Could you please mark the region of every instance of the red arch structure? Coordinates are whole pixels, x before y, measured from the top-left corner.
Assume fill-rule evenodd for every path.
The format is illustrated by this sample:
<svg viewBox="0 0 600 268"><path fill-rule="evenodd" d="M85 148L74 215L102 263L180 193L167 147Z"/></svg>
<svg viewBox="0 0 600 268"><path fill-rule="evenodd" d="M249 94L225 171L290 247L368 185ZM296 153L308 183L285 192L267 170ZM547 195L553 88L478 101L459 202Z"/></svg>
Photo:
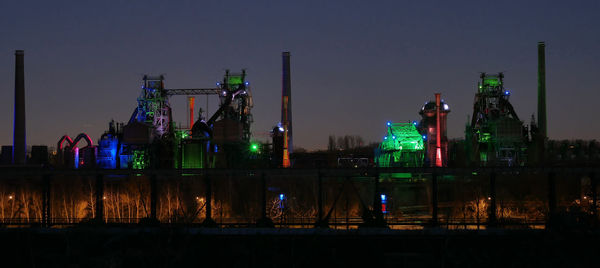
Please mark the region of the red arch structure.
<svg viewBox="0 0 600 268"><path fill-rule="evenodd" d="M72 148L73 142L73 140L67 135L63 135L59 141L58 140L57 147L60 152L61 151L63 150L63 144L66 140L68 143L68 145L67 146Z"/></svg>
<svg viewBox="0 0 600 268"><path fill-rule="evenodd" d="M63 145L66 140L68 143L67 147L71 149L72 150L77 146L78 142L82 139L86 141L87 142L87 146L93 146L93 143L91 139L88 135L84 133L80 133L74 140L69 137L68 135L64 135L58 142L57 145L58 150L62 151L64 147Z"/></svg>

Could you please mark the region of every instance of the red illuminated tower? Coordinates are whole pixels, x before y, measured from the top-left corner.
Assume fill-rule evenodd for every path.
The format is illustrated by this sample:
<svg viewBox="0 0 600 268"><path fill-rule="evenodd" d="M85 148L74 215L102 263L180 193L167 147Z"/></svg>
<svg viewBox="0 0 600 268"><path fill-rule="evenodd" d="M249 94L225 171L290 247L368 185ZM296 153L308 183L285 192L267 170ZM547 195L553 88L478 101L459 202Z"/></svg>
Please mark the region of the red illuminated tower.
<svg viewBox="0 0 600 268"><path fill-rule="evenodd" d="M449 107L441 98L441 94L437 93L435 95L435 101L426 102L419 114L423 117L418 127L419 131L423 136L427 151L426 156L430 166L434 167L443 167L447 166L448 161L447 157L448 153L448 144L446 123L447 115L450 111Z"/></svg>

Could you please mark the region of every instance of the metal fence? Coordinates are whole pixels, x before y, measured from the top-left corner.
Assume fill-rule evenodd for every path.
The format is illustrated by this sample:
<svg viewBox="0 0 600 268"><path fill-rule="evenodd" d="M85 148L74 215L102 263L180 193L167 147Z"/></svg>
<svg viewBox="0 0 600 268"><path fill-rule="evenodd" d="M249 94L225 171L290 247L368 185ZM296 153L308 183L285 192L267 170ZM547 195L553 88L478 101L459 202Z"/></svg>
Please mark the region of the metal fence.
<svg viewBox="0 0 600 268"><path fill-rule="evenodd" d="M553 222L582 226L595 224L597 217L597 168L401 168L337 169L263 169L241 170L208 169L180 170L57 170L22 168L0 168L0 224L8 227L94 225L171 225L225 227L253 227L305 228L320 227L347 229L361 227L387 227L397 229L417 229L429 226L435 226L452 229L479 229L491 226L510 228L544 228Z"/></svg>

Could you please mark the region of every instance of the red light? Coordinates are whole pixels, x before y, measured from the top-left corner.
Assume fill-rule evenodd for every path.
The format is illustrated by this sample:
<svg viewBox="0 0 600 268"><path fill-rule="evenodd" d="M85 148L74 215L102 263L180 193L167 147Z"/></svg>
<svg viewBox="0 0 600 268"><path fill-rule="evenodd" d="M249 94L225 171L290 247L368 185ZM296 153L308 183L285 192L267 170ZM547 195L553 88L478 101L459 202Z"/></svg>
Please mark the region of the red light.
<svg viewBox="0 0 600 268"><path fill-rule="evenodd" d="M436 148L436 166L438 167L442 167L442 163L441 148L437 147L439 148Z"/></svg>

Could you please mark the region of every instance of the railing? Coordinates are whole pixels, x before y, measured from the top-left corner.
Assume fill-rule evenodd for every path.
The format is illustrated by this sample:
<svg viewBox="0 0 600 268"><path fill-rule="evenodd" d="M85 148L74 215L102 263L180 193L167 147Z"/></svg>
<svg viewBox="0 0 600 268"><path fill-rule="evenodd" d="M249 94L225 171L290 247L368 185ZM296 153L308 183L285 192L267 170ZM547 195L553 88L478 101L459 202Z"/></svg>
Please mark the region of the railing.
<svg viewBox="0 0 600 268"><path fill-rule="evenodd" d="M531 228L544 228L553 224L572 225L576 228L597 226L597 167L567 168L394 168L342 169L260 169L120 170L56 170L12 167L0 169L0 225L21 227L32 226L113 225L129 226L133 225L237 227L253 227L297 228L326 227L340 229L363 227L385 227L397 229L415 229L433 226L452 229L476 229L492 227Z"/></svg>

